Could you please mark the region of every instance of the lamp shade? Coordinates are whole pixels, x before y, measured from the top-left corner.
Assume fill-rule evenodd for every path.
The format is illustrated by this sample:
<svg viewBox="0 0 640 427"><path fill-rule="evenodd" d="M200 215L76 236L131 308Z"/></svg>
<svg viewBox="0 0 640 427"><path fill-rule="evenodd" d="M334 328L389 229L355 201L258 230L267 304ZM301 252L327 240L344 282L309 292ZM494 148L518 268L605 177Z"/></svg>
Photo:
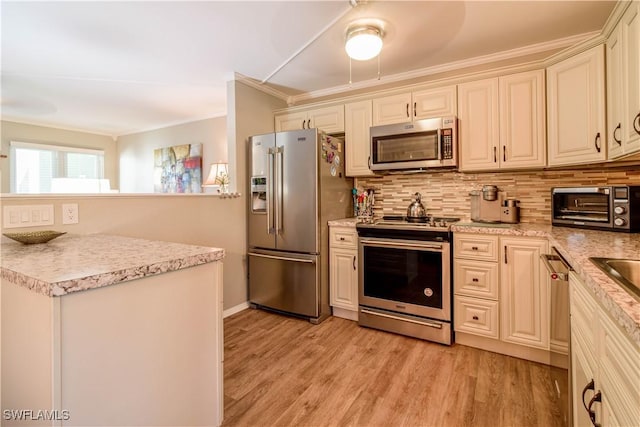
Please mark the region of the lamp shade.
<svg viewBox="0 0 640 427"><path fill-rule="evenodd" d="M223 188L229 183L228 170L228 164L223 162L219 162L217 163L213 163L211 164L208 176L206 180L202 186L207 187L219 186Z"/></svg>
<svg viewBox="0 0 640 427"><path fill-rule="evenodd" d="M357 60L369 60L379 55L383 45L381 30L373 26L359 26L349 30L347 33L347 37L345 45L345 49L350 58Z"/></svg>

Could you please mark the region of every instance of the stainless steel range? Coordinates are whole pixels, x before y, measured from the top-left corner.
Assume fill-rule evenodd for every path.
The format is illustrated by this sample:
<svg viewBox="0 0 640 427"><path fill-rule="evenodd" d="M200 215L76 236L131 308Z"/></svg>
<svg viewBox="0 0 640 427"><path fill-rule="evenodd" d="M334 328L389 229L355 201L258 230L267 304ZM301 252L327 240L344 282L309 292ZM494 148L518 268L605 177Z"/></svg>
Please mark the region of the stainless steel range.
<svg viewBox="0 0 640 427"><path fill-rule="evenodd" d="M359 239L359 325L366 326L450 345L452 341L452 315L451 236L450 225L460 218L430 217L409 221L402 217L384 217L371 223L357 224Z"/></svg>

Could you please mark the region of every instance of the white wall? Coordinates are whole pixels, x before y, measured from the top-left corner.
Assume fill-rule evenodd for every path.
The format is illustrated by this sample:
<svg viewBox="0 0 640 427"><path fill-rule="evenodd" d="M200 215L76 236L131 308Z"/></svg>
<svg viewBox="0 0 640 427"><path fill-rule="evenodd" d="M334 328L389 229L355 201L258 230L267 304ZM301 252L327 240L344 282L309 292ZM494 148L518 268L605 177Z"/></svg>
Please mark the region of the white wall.
<svg viewBox="0 0 640 427"><path fill-rule="evenodd" d="M0 133L1 141L0 152L6 155L10 154L9 142L14 141L60 145L74 147L97 149L104 150L104 156L105 178L110 180L111 188L115 189L119 188L118 175L118 157L116 143L111 136L101 135L84 132L18 123L4 120L0 122ZM10 158L0 159L0 165L2 186L0 192L9 194L10 188Z"/></svg>
<svg viewBox="0 0 640 427"><path fill-rule="evenodd" d="M119 170L120 190L124 193L153 193L154 149L186 144L203 144L203 181L207 176L210 164L219 161L227 161L227 126L226 117L217 117L139 133L121 136L117 139L117 145L119 156ZM212 192L210 188L205 192Z"/></svg>

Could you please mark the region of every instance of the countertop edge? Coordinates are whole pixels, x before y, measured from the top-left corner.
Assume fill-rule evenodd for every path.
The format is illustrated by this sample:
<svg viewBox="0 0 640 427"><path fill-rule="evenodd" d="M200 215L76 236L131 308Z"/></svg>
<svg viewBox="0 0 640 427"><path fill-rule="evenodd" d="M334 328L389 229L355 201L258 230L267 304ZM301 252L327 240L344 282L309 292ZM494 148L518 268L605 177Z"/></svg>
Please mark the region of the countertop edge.
<svg viewBox="0 0 640 427"><path fill-rule="evenodd" d="M220 261L225 257L225 250L221 248L182 244L178 244L189 248L196 253L178 255L173 258L153 260L145 264L129 266L122 268L115 268L110 271L99 272L81 277L55 281L47 281L5 266L0 266L0 277L4 280L8 281L42 295L49 297L58 297L76 292L108 286L165 273L176 271L209 263ZM146 239L123 238L132 241L151 242Z"/></svg>

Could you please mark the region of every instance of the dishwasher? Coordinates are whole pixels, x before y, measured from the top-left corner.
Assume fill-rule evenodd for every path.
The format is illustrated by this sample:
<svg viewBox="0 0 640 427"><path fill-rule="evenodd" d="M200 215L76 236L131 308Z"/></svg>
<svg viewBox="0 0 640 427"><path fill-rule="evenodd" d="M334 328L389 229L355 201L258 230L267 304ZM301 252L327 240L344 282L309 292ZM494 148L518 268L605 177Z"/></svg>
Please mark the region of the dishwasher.
<svg viewBox="0 0 640 427"><path fill-rule="evenodd" d="M542 254L541 258L548 271L551 282L550 291L550 315L549 330L551 353L550 377L555 387L557 403L559 408L562 412L563 426L572 426L571 365L570 338L569 283L569 271L572 270L570 265L562 256L555 247L551 247L551 254ZM562 354L566 352L566 357Z"/></svg>

